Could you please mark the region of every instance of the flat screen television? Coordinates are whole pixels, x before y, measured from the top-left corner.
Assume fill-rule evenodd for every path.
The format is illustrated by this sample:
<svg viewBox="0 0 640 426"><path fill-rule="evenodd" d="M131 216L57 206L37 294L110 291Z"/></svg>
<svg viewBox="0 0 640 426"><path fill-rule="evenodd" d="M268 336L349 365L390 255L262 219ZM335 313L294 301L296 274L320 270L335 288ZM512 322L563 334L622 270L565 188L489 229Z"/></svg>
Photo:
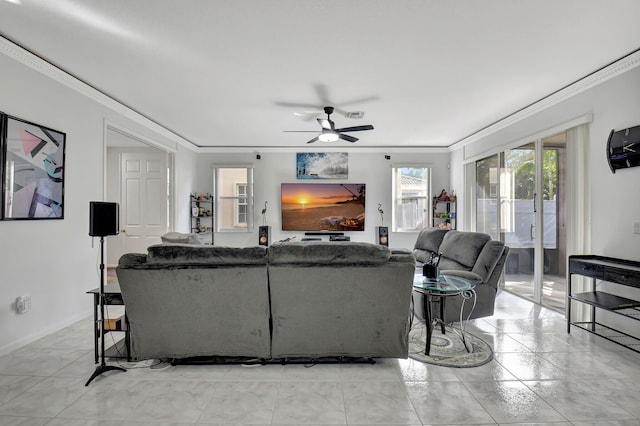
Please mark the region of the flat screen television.
<svg viewBox="0 0 640 426"><path fill-rule="evenodd" d="M365 206L366 184L338 183L281 183L281 192L282 231L289 231L326 232L335 231L364 231L365 221Z"/></svg>

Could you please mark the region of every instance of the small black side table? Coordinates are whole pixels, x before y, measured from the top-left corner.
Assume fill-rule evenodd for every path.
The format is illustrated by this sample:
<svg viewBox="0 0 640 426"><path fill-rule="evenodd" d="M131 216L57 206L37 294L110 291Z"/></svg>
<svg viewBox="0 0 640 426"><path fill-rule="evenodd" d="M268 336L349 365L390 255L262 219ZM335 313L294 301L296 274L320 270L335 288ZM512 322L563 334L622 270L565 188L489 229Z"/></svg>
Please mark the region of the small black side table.
<svg viewBox="0 0 640 426"><path fill-rule="evenodd" d="M93 301L94 321L94 343L95 363L99 363L99 346L100 330L98 314L99 302L99 288L95 288L87 292L87 294L92 294L94 299ZM109 284L104 287L104 305L116 305L124 306L124 303L120 287L118 283L112 283L114 284ZM130 330L128 320L125 309L124 318L124 327L117 330L107 330L104 332L117 331L125 332L125 341L126 357L128 361L131 361L130 342Z"/></svg>

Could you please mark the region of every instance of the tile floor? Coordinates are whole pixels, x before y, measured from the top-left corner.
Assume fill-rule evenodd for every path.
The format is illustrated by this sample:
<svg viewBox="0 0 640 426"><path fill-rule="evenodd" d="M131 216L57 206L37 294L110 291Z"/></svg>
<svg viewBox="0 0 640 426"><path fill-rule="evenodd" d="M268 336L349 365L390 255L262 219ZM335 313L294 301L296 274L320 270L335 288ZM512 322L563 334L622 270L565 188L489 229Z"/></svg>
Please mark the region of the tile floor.
<svg viewBox="0 0 640 426"><path fill-rule="evenodd" d="M562 314L535 305L503 291L497 298L496 316L474 321L468 329L490 342L495 351L495 359L485 366L466 369L436 367L411 360L381 359L374 365L318 365L308 368L302 365L234 366L170 366L163 369L152 367L147 363L122 363L129 371L104 373L85 388L85 383L94 370L91 317L0 358L0 425L184 425L207 424L230 425L463 425L640 425L640 355L577 329L568 334Z"/></svg>

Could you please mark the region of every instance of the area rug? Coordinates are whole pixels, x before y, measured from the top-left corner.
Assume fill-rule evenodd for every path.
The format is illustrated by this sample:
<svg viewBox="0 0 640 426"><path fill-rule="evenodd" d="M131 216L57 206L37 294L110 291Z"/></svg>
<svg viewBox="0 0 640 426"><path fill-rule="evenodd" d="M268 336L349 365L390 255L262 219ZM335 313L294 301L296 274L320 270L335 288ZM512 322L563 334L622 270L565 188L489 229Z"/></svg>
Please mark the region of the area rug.
<svg viewBox="0 0 640 426"><path fill-rule="evenodd" d="M442 335L440 326L434 327L431 343L430 356L425 355L426 331L425 325L421 323L413 324L409 337L409 357L422 362L448 367L465 368L481 366L489 362L493 359L493 353L492 348L488 344L478 337L468 332L465 332L465 339L468 347L473 349L471 352L467 351L460 336L460 330L455 330L449 327L445 330L446 334Z"/></svg>

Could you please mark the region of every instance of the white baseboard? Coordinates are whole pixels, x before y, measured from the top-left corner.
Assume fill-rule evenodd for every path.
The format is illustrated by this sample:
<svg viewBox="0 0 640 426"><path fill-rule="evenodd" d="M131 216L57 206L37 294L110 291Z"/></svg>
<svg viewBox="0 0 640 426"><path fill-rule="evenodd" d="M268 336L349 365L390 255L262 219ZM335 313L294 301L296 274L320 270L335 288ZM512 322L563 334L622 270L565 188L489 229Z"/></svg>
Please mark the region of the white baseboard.
<svg viewBox="0 0 640 426"><path fill-rule="evenodd" d="M23 337L4 346L0 347L0 357L21 348L46 336L69 326L78 321L86 319L92 322L93 314L93 309L90 309L85 312L80 313L54 325L50 325L46 328L41 330L36 333Z"/></svg>

